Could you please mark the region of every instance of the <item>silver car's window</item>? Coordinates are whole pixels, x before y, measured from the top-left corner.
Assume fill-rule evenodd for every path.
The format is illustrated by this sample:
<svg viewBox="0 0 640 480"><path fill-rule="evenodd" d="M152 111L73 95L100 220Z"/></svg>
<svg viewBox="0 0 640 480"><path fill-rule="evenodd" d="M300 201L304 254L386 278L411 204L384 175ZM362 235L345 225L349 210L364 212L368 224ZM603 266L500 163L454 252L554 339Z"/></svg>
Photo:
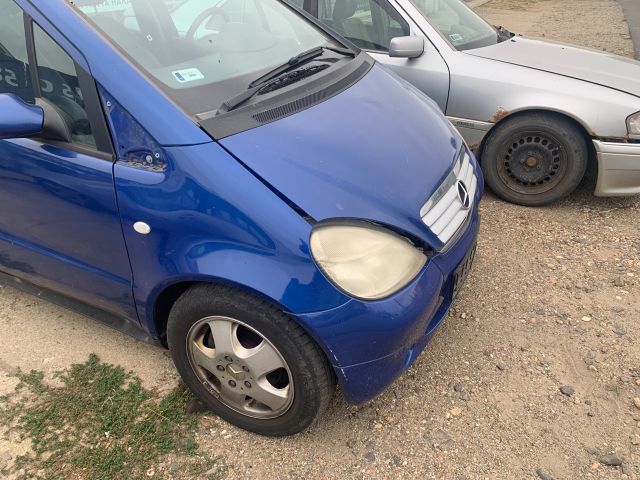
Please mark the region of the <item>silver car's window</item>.
<svg viewBox="0 0 640 480"><path fill-rule="evenodd" d="M458 50L466 50L496 44L498 40L498 34L495 28L491 26L460 0L410 0L427 20Z"/></svg>
<svg viewBox="0 0 640 480"><path fill-rule="evenodd" d="M331 38L300 15L277 0L73 0L72 4L116 45L154 78L190 113L201 113L203 95L213 105L218 105L263 72L283 63L301 52L323 45L337 45Z"/></svg>
<svg viewBox="0 0 640 480"><path fill-rule="evenodd" d="M380 51L388 51L390 40L395 37L409 35L409 27L397 12L384 0L318 0L318 18L325 24L361 48Z"/></svg>

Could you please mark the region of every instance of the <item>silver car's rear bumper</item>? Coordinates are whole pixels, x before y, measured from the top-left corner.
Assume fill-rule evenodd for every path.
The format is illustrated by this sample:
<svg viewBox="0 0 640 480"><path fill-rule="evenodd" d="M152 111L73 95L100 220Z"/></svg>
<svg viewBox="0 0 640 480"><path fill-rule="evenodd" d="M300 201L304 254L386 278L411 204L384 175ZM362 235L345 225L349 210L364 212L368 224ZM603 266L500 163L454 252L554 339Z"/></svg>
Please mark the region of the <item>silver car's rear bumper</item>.
<svg viewBox="0 0 640 480"><path fill-rule="evenodd" d="M640 193L640 144L628 143L616 143L593 140L596 151L598 163L598 176L595 194L597 196L626 196Z"/></svg>

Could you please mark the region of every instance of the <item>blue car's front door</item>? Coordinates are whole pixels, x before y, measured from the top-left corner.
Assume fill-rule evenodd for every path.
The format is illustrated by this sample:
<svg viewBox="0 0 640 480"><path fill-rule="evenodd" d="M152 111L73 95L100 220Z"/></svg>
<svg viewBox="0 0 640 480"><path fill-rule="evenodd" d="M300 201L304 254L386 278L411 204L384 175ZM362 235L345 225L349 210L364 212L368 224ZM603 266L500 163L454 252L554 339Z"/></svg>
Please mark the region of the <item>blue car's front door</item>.
<svg viewBox="0 0 640 480"><path fill-rule="evenodd" d="M29 20L12 0L0 0L0 93L12 93L31 103L35 102L45 106L45 128L42 138L21 138L0 140L0 270L75 298L114 314L132 319L136 318L131 289L131 272L121 227L113 181L113 165L109 139L97 98L95 84L41 28Z"/></svg>

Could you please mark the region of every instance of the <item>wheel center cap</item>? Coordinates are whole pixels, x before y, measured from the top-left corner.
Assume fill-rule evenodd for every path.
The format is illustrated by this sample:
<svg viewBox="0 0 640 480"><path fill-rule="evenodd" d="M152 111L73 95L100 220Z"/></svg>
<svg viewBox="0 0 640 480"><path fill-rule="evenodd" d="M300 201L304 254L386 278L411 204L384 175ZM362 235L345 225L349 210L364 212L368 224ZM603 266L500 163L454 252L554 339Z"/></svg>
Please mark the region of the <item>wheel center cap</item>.
<svg viewBox="0 0 640 480"><path fill-rule="evenodd" d="M245 373L241 367L237 365L232 363L233 364L228 364L226 367L226 371L233 377L237 380L243 380L245 377Z"/></svg>
<svg viewBox="0 0 640 480"><path fill-rule="evenodd" d="M532 156L529 156L526 160L525 162L528 167L535 167L538 163L538 159Z"/></svg>

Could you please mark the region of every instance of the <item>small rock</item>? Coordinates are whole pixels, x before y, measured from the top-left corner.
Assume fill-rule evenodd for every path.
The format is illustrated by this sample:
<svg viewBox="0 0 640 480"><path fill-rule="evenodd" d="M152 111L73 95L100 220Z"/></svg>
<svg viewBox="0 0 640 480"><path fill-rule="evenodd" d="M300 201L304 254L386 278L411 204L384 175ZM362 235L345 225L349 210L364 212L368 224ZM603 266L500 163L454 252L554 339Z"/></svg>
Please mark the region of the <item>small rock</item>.
<svg viewBox="0 0 640 480"><path fill-rule="evenodd" d="M611 454L610 455L606 455L599 458L599 462L604 465L609 466L621 466L623 462L620 458L615 455Z"/></svg>
<svg viewBox="0 0 640 480"><path fill-rule="evenodd" d="M446 431L442 430L438 430L435 434L430 440L430 442L434 448L439 447L448 447L455 443L455 440Z"/></svg>
<svg viewBox="0 0 640 480"><path fill-rule="evenodd" d="M588 365L592 365L595 362L597 353L594 351L588 351L584 358L584 362Z"/></svg>
<svg viewBox="0 0 640 480"><path fill-rule="evenodd" d="M459 407L453 407L449 412L452 416L456 417L458 416L462 413L462 409Z"/></svg>
<svg viewBox="0 0 640 480"><path fill-rule="evenodd" d="M635 381L636 385L640 386L640 378L637 378L639 379L635 379L637 380Z"/></svg>
<svg viewBox="0 0 640 480"><path fill-rule="evenodd" d="M585 405L591 406L592 404L592 400L588 399L587 399L585 400L584 401Z"/></svg>
<svg viewBox="0 0 640 480"><path fill-rule="evenodd" d="M633 402L636 408L640 409L640 397L635 397L637 398L634 398Z"/></svg>
<svg viewBox="0 0 640 480"><path fill-rule="evenodd" d="M466 319L467 318L467 314L466 312L462 312L460 315L461 320L462 319Z"/></svg>
<svg viewBox="0 0 640 480"><path fill-rule="evenodd" d="M528 319L528 323L531 324L537 324L538 322L537 318L535 317L531 317Z"/></svg>
<svg viewBox="0 0 640 480"><path fill-rule="evenodd" d="M593 455L595 455L597 452L598 451L594 448L590 447L586 447L585 450L588 454Z"/></svg>
<svg viewBox="0 0 640 480"><path fill-rule="evenodd" d="M539 467L536 471L536 473L541 480L554 480L554 478L549 474L542 469L540 468Z"/></svg>
<svg viewBox="0 0 640 480"><path fill-rule="evenodd" d="M203 403L198 400L192 400L185 405L185 411L190 414L199 413L203 412L207 410L207 408Z"/></svg>
<svg viewBox="0 0 640 480"><path fill-rule="evenodd" d="M622 336L626 334L626 332L624 328L620 326L616 325L613 329L613 333L619 336Z"/></svg>
<svg viewBox="0 0 640 480"><path fill-rule="evenodd" d="M640 435L636 435L631 438L631 444L635 446L636 446L640 445ZM1 462L1 458L0 456L0 460Z"/></svg>
<svg viewBox="0 0 640 480"><path fill-rule="evenodd" d="M574 388L568 385L566 385L559 388L562 394L569 397L573 395L575 392Z"/></svg>
<svg viewBox="0 0 640 480"><path fill-rule="evenodd" d="M507 368L506 367L504 363L497 363L496 366L497 369L501 371L503 371Z"/></svg>
<svg viewBox="0 0 640 480"><path fill-rule="evenodd" d="M374 462L376 457L375 458L375 453L372 451L368 451L364 456L365 458L371 462Z"/></svg>
<svg viewBox="0 0 640 480"><path fill-rule="evenodd" d="M590 322L592 319L592 317L590 316L583 316L582 319L582 321L586 322Z"/></svg>

